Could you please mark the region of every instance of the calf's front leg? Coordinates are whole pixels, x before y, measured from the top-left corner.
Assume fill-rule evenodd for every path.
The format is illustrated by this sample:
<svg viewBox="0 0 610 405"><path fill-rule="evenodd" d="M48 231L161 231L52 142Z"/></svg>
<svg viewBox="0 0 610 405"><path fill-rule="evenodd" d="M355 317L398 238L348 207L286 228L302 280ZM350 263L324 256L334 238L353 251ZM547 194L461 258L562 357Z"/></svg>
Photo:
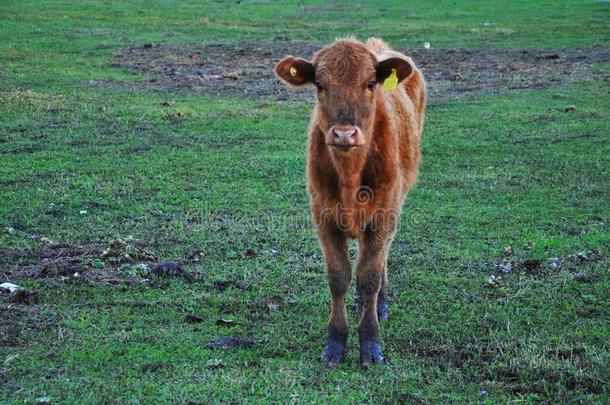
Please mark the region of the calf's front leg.
<svg viewBox="0 0 610 405"><path fill-rule="evenodd" d="M320 241L326 261L328 282L332 298L331 301L331 311L328 326L328 339L326 347L322 355L322 362L326 365L340 364L344 359L347 341L348 331L345 304L345 297L351 281L351 267L349 261L347 236L334 225L328 225L319 228L318 232Z"/></svg>
<svg viewBox="0 0 610 405"><path fill-rule="evenodd" d="M386 278L385 271L387 255L385 253L386 242L373 233L367 233L360 242L360 254L356 272L358 288L360 292L361 302L361 321L358 329L360 345L360 360L363 365L372 364L378 364L383 362L383 356L380 343L378 304L380 292Z"/></svg>

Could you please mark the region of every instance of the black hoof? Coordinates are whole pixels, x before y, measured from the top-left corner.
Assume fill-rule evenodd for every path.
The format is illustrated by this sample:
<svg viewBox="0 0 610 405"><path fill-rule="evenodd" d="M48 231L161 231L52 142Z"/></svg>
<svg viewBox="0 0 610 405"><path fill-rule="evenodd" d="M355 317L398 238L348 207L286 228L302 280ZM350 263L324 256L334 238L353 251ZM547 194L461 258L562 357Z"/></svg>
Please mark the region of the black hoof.
<svg viewBox="0 0 610 405"><path fill-rule="evenodd" d="M340 364L344 360L345 354L345 345L339 342L335 341L330 341L327 345L322 355L321 362L326 366L330 366Z"/></svg>
<svg viewBox="0 0 610 405"><path fill-rule="evenodd" d="M363 366L374 364L383 364L384 359L380 345L377 341L372 340L370 341L365 341L361 342L360 349L360 361Z"/></svg>
<svg viewBox="0 0 610 405"><path fill-rule="evenodd" d="M389 305L387 300L385 297L379 296L378 301L377 308L377 312L379 321L383 321L387 319L389 314Z"/></svg>

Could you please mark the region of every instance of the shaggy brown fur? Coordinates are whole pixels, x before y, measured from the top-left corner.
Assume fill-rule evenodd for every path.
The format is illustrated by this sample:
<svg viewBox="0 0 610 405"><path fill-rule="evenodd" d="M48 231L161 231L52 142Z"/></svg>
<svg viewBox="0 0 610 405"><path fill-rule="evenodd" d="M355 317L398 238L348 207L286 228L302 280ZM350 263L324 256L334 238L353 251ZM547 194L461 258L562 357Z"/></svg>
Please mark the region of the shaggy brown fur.
<svg viewBox="0 0 610 405"><path fill-rule="evenodd" d="M312 82L318 88L316 105L310 121L307 175L313 219L325 257L329 284L332 296L327 346L321 359L327 364L340 363L344 357L348 330L345 305L345 296L351 281L351 268L348 252L348 238L358 239L359 257L356 269L357 283L357 308L362 314L359 330L360 358L363 364L383 362L379 340L379 320L387 317L387 258L406 194L416 181L420 157L420 138L424 120L426 92L423 76L410 58L392 50L380 39L370 38L364 45L352 38L341 39L317 52L311 62L290 56L279 62L275 68L276 76L292 87L299 87ZM382 83L394 70L400 83L395 90L382 91Z"/></svg>

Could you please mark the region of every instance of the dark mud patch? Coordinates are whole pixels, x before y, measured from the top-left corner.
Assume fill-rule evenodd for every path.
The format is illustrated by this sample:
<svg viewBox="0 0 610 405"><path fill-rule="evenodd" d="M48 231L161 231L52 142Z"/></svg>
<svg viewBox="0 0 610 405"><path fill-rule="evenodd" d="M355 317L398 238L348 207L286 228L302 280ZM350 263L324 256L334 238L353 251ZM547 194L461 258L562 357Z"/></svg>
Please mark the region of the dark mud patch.
<svg viewBox="0 0 610 405"><path fill-rule="evenodd" d="M551 257L547 259L543 259L528 257L526 252L517 252L510 246L503 254L499 262L489 263L485 266L496 268L499 274L507 274L519 272L521 271L534 276L543 276L564 269L574 274L573 280L584 283L594 281L590 275L588 278L586 273L580 273L579 270L582 266L605 262L605 258L603 254L600 250L593 248L588 250L584 250L570 255L559 257Z"/></svg>
<svg viewBox="0 0 610 405"><path fill-rule="evenodd" d="M209 44L197 46L182 46L159 44L148 44L124 49L114 55L112 62L113 66L123 67L134 73L143 74L150 78L148 82L109 83L105 82L90 82L90 86L131 87L153 89L163 91L188 90L212 96L233 96L237 97L313 100L313 91L290 91L275 78L272 69L282 57L292 54L309 58L319 49L319 45L299 43L279 43L266 46L258 45L237 45ZM591 65L610 62L610 49L598 47L578 50L550 51L527 49L500 50L492 49L458 50L399 50L413 57L415 62L423 71L428 82L431 103L435 104L458 96L505 92L518 89L541 89L583 81L608 79L592 72Z"/></svg>
<svg viewBox="0 0 610 405"><path fill-rule="evenodd" d="M3 322L0 322L0 349L21 346L27 343L28 335L34 331L43 329L53 324L56 320L53 316L47 313L43 314L40 306L34 305L22 305L4 302L4 300L0 300L0 318Z"/></svg>
<svg viewBox="0 0 610 405"><path fill-rule="evenodd" d="M241 347L248 348L260 344L261 342L259 339L250 337L232 336L234 337L222 336L209 343L208 347L215 349L233 350Z"/></svg>
<svg viewBox="0 0 610 405"><path fill-rule="evenodd" d="M40 300L38 292L20 288L12 292L8 289L2 288L3 284L0 284L0 302L4 302L9 303L31 305L38 304Z"/></svg>
<svg viewBox="0 0 610 405"><path fill-rule="evenodd" d="M0 281L19 285L21 280L36 280L43 284L45 289L65 283L84 283L97 286L132 285L146 283L160 285L163 278L181 278L189 282L199 281L201 274L186 272L178 262L159 261L155 254L150 251L143 241L130 241L114 240L105 245L48 244L35 249L25 249L14 251L0 249ZM46 303L42 293L28 288L12 292L0 288L0 348L15 346L27 343L28 332L52 326L55 321L44 308L48 308L50 304ZM182 263L193 263L196 259L186 258Z"/></svg>
<svg viewBox="0 0 610 405"><path fill-rule="evenodd" d="M95 285L134 284L146 282L151 278L158 277L177 277L192 281L197 277L185 271L178 262L160 261L155 254L150 251L144 242L140 241L126 242L122 240L114 240L105 245L48 244L37 249L24 249L16 251L0 251L0 279L12 282L16 282L23 279L33 279L51 281L81 280ZM193 260L187 259L183 262L190 262Z"/></svg>

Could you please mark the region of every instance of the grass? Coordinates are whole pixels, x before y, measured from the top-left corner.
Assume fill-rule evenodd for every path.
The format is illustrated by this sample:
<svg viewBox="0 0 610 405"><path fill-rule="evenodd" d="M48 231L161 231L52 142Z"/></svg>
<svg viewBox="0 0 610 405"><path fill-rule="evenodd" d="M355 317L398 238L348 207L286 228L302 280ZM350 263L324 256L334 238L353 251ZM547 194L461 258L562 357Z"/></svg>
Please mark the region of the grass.
<svg viewBox="0 0 610 405"><path fill-rule="evenodd" d="M408 199L390 259L391 316L381 327L387 364L363 371L357 364L356 318L352 315L348 358L340 368L326 369L319 364L329 300L320 249L309 221L308 200L304 185L305 135L310 107L307 103L208 97L187 92L177 93L86 86L89 80L133 81L133 75L108 65L111 54L125 46L153 42L188 43L298 40L323 43L341 34L381 35L397 46L417 46L425 40L440 48L574 48L608 44L608 5L601 2L454 2L415 3L399 9L395 4L366 3L355 6L340 2L327 6L304 3L214 2L204 5L188 2L77 2L73 4L42 2L3 2L0 11L0 245L5 251L41 247L43 238L74 244L106 243L115 238L143 240L161 258L182 258L195 248L204 251L203 261L187 266L189 271L203 273L198 283L164 279L141 285L116 287L91 285L73 277L63 282L32 279L18 282L41 293L41 305L12 306L4 312L10 317L29 310L40 323L21 333L18 344L0 346L0 369L7 375L0 387L0 402L21 403L48 396L54 403L273 402L283 403L354 402L400 403L544 401L607 402L610 362L610 277L606 258L610 253L609 215L610 187L609 96L604 84L593 80L563 87L457 99L429 109L423 143L424 159L419 182ZM211 349L209 342L222 335L253 336L261 340L255 347L232 350ZM508 275L498 270L498 264L509 259L519 265ZM564 265L555 271L544 264L553 257L563 258ZM187 313L201 314L204 322L193 324L183 322ZM525 269L526 259L542 261L540 270ZM496 289L487 282L490 274L504 277ZM279 309L271 310L264 304L269 298L279 302ZM228 327L215 324L221 317L237 323ZM607 74L607 64L593 67ZM509 245L515 253L503 255Z"/></svg>

